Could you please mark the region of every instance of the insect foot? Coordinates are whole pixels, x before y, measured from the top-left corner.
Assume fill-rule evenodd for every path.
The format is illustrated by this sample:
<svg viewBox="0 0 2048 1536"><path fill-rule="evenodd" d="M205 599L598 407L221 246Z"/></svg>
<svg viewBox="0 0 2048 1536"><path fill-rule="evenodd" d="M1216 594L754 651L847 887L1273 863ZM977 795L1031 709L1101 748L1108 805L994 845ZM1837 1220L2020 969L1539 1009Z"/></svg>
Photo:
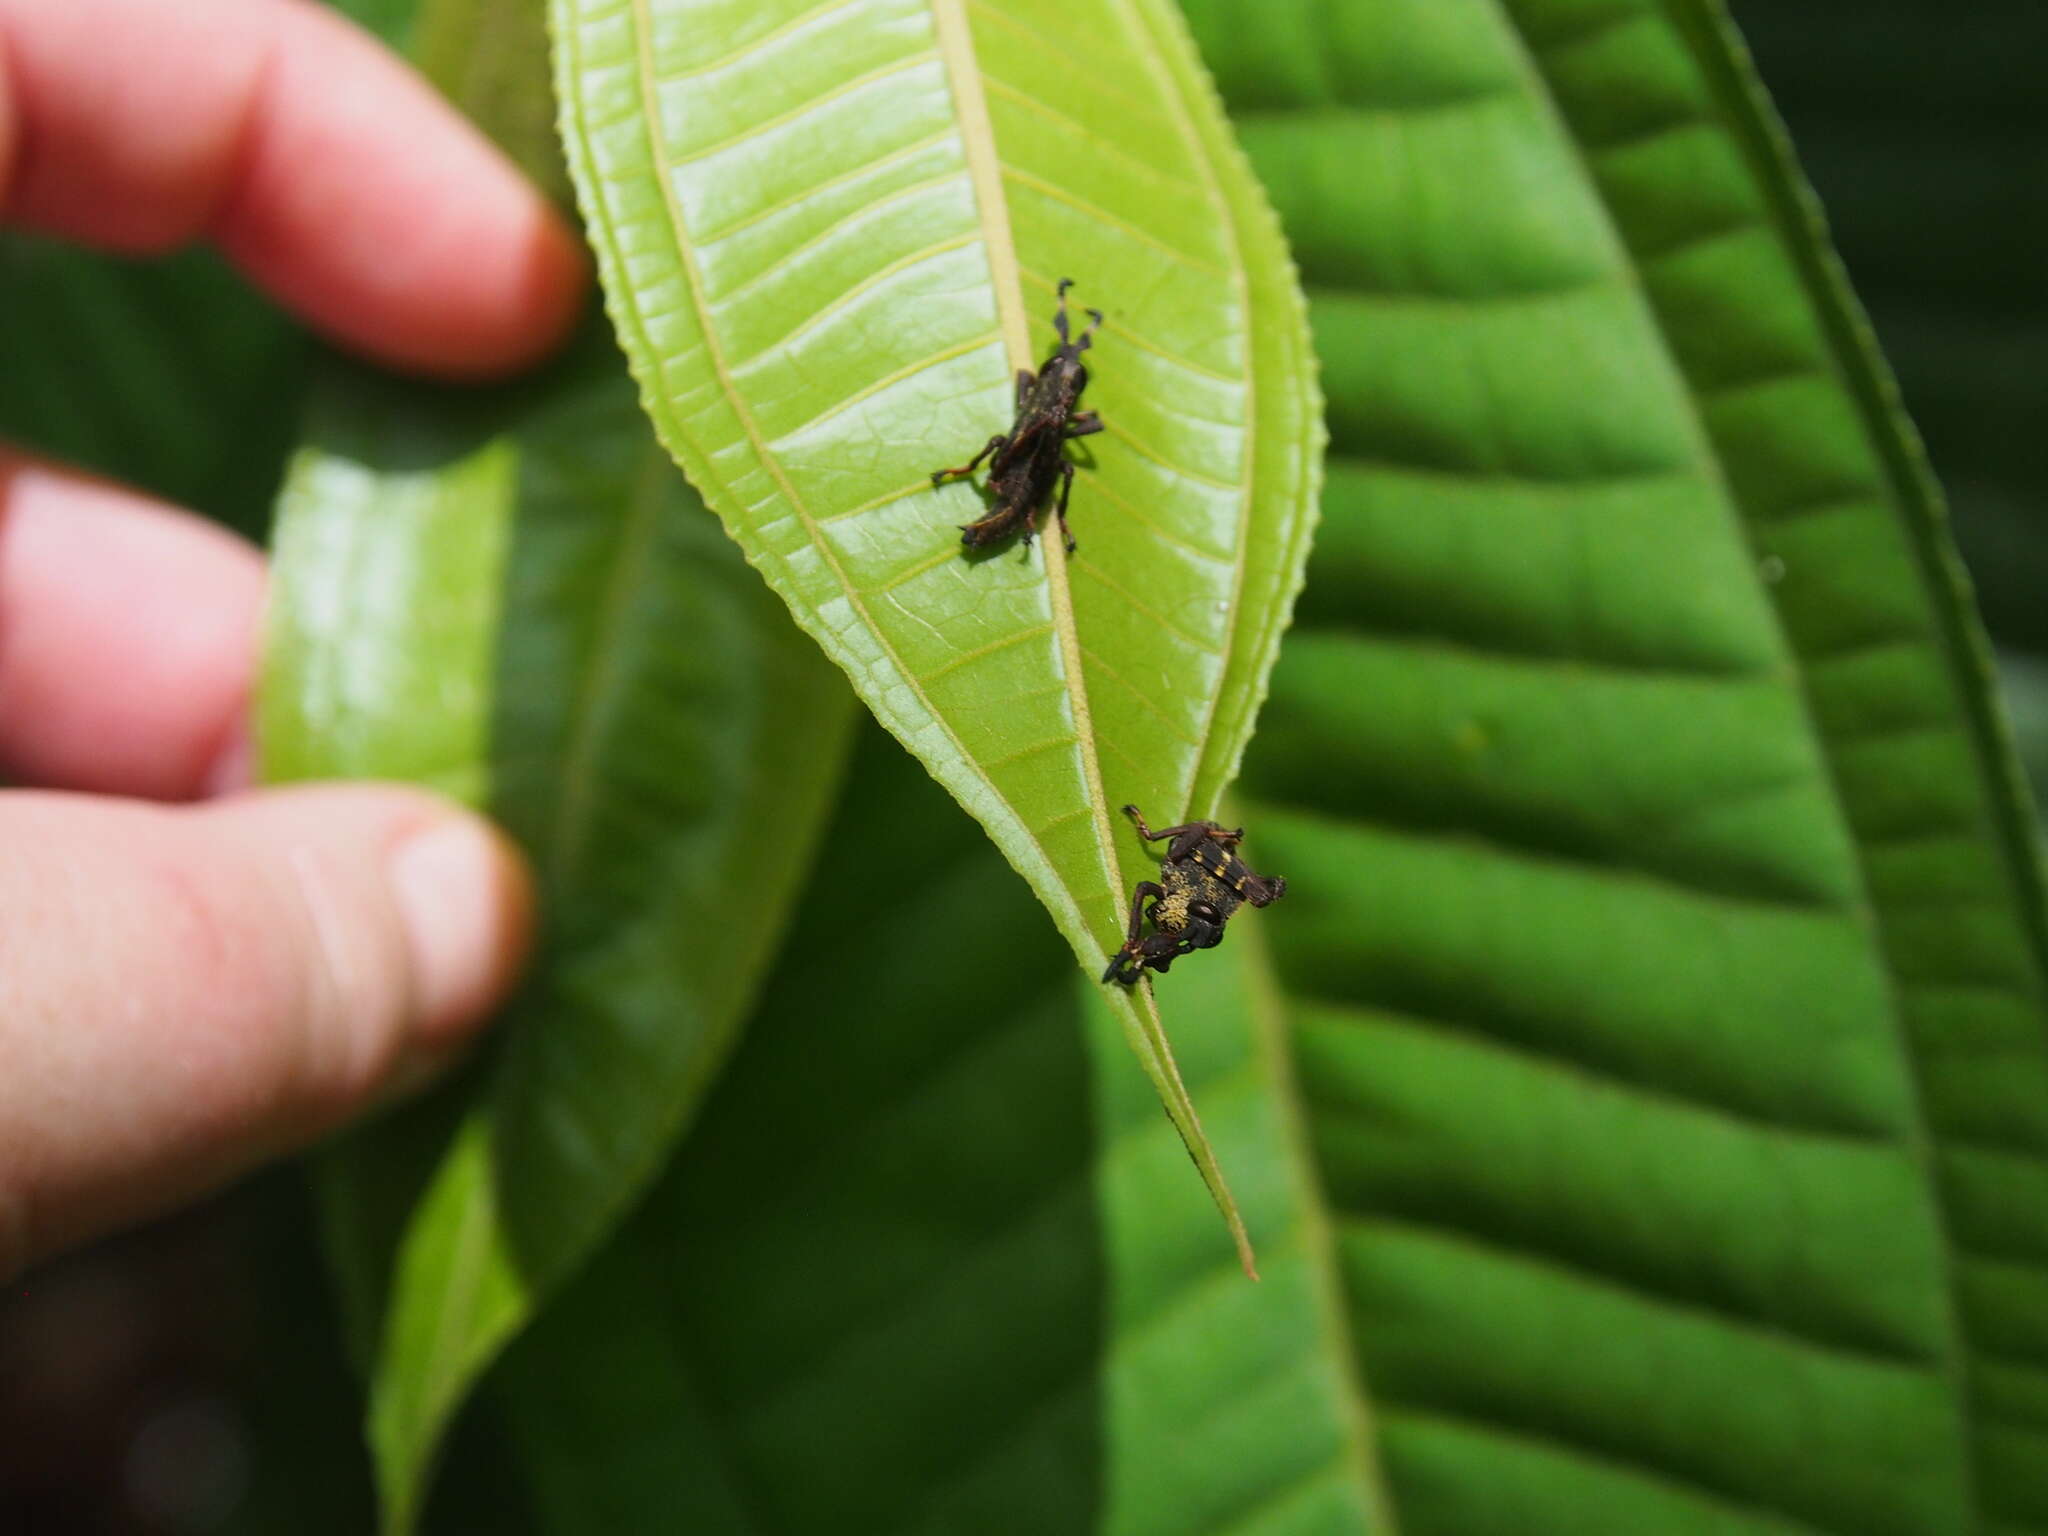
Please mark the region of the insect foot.
<svg viewBox="0 0 2048 1536"><path fill-rule="evenodd" d="M1182 955L1221 944L1228 920L1242 905L1265 907L1285 894L1286 879L1255 874L1235 851L1245 833L1205 821L1152 830L1134 805L1124 805L1123 812L1131 817L1144 840L1169 842L1157 881L1143 880L1134 889L1125 944L1110 959L1101 981L1131 984L1148 968L1163 973Z"/></svg>
<svg viewBox="0 0 2048 1536"><path fill-rule="evenodd" d="M986 459L992 510L981 519L961 527L961 544L968 549L982 548L1021 533L1027 556L1036 518L1057 486L1055 513L1067 551L1077 548L1065 518L1076 467L1064 457L1066 441L1102 431L1103 424L1095 411L1078 409L1089 375L1081 359L1103 319L1100 310L1086 310L1093 323L1077 338L1071 338L1065 293L1073 281L1063 278L1059 285L1059 303L1054 322L1059 344L1037 373L1021 369L1016 378L1015 417L1009 431L996 433L965 465L932 471L934 487L951 477L971 475Z"/></svg>

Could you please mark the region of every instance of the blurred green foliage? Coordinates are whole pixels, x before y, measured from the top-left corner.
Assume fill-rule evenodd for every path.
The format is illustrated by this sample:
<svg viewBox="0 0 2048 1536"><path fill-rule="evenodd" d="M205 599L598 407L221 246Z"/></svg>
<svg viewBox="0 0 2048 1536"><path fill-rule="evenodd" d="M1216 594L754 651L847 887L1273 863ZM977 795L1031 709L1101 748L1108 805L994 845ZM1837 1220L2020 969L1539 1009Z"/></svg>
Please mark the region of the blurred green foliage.
<svg viewBox="0 0 2048 1536"><path fill-rule="evenodd" d="M309 344L301 333L209 250L193 249L159 261L127 260L79 250L41 237L10 230L0 234L0 357L0 437L137 486L260 538L267 526L285 455L294 440Z"/></svg>

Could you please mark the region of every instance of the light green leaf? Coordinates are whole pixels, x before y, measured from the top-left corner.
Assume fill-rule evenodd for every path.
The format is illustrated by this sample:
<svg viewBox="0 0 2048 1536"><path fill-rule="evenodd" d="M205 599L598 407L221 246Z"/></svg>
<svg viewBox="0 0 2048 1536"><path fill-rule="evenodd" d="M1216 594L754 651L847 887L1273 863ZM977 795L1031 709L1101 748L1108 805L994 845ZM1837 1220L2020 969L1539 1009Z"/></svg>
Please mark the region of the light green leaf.
<svg viewBox="0 0 2048 1536"><path fill-rule="evenodd" d="M472 1378L622 1214L677 1138L733 1040L829 803L852 699L755 580L650 435L609 338L593 332L547 377L513 389L461 396L368 377L336 380L288 482L278 533L276 602L261 721L265 764L271 778L355 775L412 779L491 807L535 857L548 927L542 957L487 1069L391 1126L373 1128L329 1168L329 1226L358 1327L374 1354L370 1434L390 1530L409 1528L437 1441Z"/></svg>
<svg viewBox="0 0 2048 1536"><path fill-rule="evenodd" d="M616 324L662 436L759 570L883 722L984 826L1037 893L1091 975L1118 944L1140 845L1115 809L1127 800L1168 821L1207 814L1238 766L1306 553L1320 434L1303 317L1285 249L1170 7L1161 0L835 0L736 5L709 0L555 0L558 76L568 150ZM1073 494L1074 557L1049 541L970 561L952 533L982 506L964 484L934 491L929 473L964 460L1013 417L1013 376L1050 350L1054 286L1072 276L1078 302L1106 309L1087 399L1107 423ZM1148 987L1109 997L1249 1260L1249 1246L1176 1072Z"/></svg>

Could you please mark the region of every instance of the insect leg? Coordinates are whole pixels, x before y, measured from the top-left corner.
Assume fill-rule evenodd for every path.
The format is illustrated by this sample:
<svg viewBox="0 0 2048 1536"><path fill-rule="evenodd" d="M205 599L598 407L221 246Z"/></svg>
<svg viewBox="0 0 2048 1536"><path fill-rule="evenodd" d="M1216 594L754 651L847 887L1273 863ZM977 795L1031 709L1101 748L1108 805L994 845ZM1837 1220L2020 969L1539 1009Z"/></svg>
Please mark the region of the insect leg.
<svg viewBox="0 0 2048 1536"><path fill-rule="evenodd" d="M1195 847L1217 830L1211 823L1194 822L1156 830L1149 827L1134 805L1127 805L1122 808L1125 813L1133 817L1141 837L1149 841L1171 838L1175 840L1167 856L1173 862L1182 862Z"/></svg>
<svg viewBox="0 0 2048 1536"><path fill-rule="evenodd" d="M1077 412L1069 418L1065 430L1065 436L1069 438L1077 438L1095 434L1104 430L1104 426L1097 412L1093 410Z"/></svg>
<svg viewBox="0 0 2048 1536"><path fill-rule="evenodd" d="M1076 471L1074 465L1062 459L1060 464L1061 484L1059 496L1056 505L1056 516L1067 553L1075 552L1077 545L1068 527L1066 513L1069 495Z"/></svg>
<svg viewBox="0 0 2048 1536"><path fill-rule="evenodd" d="M998 433L990 438L981 450L964 466L939 470L931 473L932 482L935 486L941 483L946 477L970 475L992 453L1008 441L1008 434Z"/></svg>
<svg viewBox="0 0 2048 1536"><path fill-rule="evenodd" d="M1164 888L1154 881L1141 881L1135 887L1133 893L1126 941L1127 945L1137 942L1146 915L1142 908L1146 900L1156 900L1164 898Z"/></svg>
<svg viewBox="0 0 2048 1536"><path fill-rule="evenodd" d="M1145 942L1140 936L1145 918L1143 904L1148 898L1155 901L1164 895L1163 889L1155 882L1139 882L1133 892L1127 937L1124 946L1111 957L1101 979L1104 983L1119 982L1128 984L1137 980L1146 965Z"/></svg>

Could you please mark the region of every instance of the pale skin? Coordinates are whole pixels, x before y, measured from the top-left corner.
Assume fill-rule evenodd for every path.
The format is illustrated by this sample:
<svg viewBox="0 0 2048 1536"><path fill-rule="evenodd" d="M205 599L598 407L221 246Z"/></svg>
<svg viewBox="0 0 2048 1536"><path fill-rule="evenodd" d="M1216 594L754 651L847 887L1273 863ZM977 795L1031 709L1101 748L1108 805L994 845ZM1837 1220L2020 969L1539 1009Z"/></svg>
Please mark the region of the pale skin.
<svg viewBox="0 0 2048 1536"><path fill-rule="evenodd" d="M387 784L250 790L247 715L266 574L257 551L187 512L0 445L0 782L0 843L0 1279L67 1246L191 1199L415 1086L457 1057L515 980L531 931L531 881L519 856L481 820L433 796ZM308 324L350 349L403 369L456 379L497 377L539 360L561 340L584 301L586 263L569 228L490 145L374 41L305 0L0 0L0 219L106 249L145 254L208 240Z"/></svg>

